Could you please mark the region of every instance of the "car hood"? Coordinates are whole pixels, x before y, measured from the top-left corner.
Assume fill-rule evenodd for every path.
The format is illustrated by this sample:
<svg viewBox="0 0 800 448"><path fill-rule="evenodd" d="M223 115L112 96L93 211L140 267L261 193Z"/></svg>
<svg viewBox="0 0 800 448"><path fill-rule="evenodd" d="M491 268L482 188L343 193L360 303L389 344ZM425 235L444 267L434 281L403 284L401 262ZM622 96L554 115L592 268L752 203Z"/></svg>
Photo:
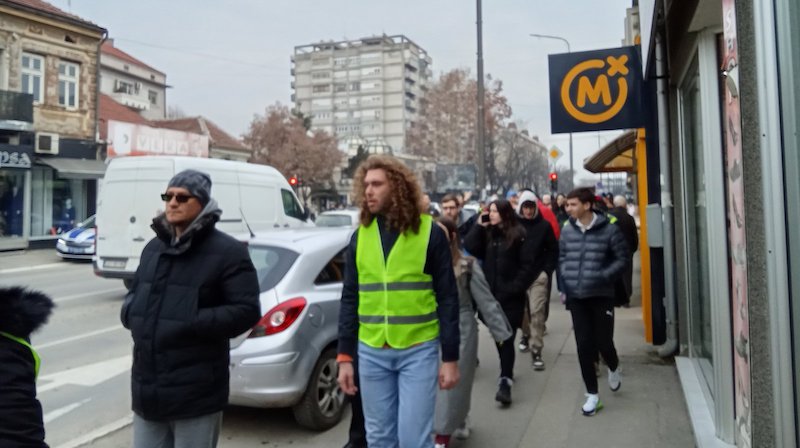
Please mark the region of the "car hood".
<svg viewBox="0 0 800 448"><path fill-rule="evenodd" d="M259 297L262 317L279 303L275 289L272 289L265 292L262 292ZM234 338L230 339L230 348L233 349L241 345L248 336L252 330L248 328L248 330Z"/></svg>
<svg viewBox="0 0 800 448"><path fill-rule="evenodd" d="M67 232L61 236L63 239L79 243L84 242L90 242L94 241L95 237L95 230L92 226L92 228L75 228Z"/></svg>

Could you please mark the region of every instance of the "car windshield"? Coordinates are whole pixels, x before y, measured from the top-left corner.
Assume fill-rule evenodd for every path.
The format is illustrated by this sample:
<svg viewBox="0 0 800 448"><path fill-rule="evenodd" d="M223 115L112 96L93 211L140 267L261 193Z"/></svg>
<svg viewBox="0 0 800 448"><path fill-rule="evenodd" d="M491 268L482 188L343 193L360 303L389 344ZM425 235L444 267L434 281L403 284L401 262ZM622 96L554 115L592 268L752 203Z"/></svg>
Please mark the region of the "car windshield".
<svg viewBox="0 0 800 448"><path fill-rule="evenodd" d="M95 214L84 221L78 224L77 227L80 228L90 228L95 226Z"/></svg>
<svg viewBox="0 0 800 448"><path fill-rule="evenodd" d="M297 253L287 249L283 248L267 246L248 246L249 253L256 270L259 282L260 291L265 292L275 287L285 275L298 257Z"/></svg>
<svg viewBox="0 0 800 448"><path fill-rule="evenodd" d="M352 226L352 218L348 215L327 214L323 214L316 220L315 224L320 227L329 227Z"/></svg>

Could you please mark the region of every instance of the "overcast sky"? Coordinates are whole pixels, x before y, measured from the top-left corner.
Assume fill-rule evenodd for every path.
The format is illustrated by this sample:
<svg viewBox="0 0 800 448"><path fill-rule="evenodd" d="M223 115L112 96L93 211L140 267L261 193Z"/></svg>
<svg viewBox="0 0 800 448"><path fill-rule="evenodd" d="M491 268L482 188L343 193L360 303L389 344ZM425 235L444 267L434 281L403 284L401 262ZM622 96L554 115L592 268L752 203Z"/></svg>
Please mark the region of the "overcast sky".
<svg viewBox="0 0 800 448"><path fill-rule="evenodd" d="M295 46L326 40L354 39L383 34L404 34L431 54L434 74L465 66L475 73L476 55L475 1L465 0L123 0L49 0L56 6L106 28L118 48L166 73L168 85L167 104L179 107L189 115L204 115L238 138L245 131L255 115L277 101L290 105L290 57ZM503 81L505 93L513 109L513 119L525 122L529 130L548 146L556 145L567 154L568 136L550 134L547 54L567 52L564 42L529 37L529 33L557 35L569 40L572 51L619 47L624 34L624 17L632 0L483 0L484 71ZM575 167L582 167L582 160L598 149L598 132L574 134ZM604 144L613 139L617 131L599 133L600 143ZM567 155L558 162L560 166L569 166Z"/></svg>

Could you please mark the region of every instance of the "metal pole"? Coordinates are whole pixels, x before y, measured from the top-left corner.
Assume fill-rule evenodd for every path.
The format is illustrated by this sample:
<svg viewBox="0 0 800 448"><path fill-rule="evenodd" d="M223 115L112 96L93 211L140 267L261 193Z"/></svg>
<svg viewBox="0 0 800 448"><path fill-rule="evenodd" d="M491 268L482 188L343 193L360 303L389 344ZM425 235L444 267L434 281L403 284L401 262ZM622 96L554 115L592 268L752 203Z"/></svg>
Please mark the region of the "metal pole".
<svg viewBox="0 0 800 448"><path fill-rule="evenodd" d="M574 171L573 142L573 138L572 133L569 133L569 165L572 188L574 188L574 183L575 175ZM565 43L567 47L568 53L571 53L571 48L570 44L568 40L562 37L551 35L532 33L528 34L532 37L559 40Z"/></svg>
<svg viewBox="0 0 800 448"><path fill-rule="evenodd" d="M477 8L477 138L478 174L479 196L486 186L485 159L485 138L484 85L483 62L482 39L482 13L481 0L476 0Z"/></svg>

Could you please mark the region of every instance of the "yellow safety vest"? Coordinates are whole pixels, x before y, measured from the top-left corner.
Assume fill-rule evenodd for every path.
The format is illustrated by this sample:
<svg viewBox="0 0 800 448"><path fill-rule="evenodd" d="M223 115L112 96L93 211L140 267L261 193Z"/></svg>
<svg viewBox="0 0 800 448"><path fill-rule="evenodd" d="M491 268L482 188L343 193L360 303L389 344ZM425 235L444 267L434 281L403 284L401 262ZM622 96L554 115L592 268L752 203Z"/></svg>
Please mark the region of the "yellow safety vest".
<svg viewBox="0 0 800 448"><path fill-rule="evenodd" d="M5 332L0 331L0 335L12 340L23 345L28 348L31 352L34 361L35 373L35 377L38 377L41 362L37 351L33 348L31 344L24 339L10 334Z"/></svg>
<svg viewBox="0 0 800 448"><path fill-rule="evenodd" d="M356 255L356 265L358 273L359 293L358 317L359 321L359 340L369 346L379 348L387 345L393 348L402 349L438 338L439 326L436 310L437 305L432 283L432 277L424 272L433 219L428 215L422 215L419 233L408 230L399 236L388 256L384 257L378 225L375 219L367 226L361 226L358 231Z"/></svg>

